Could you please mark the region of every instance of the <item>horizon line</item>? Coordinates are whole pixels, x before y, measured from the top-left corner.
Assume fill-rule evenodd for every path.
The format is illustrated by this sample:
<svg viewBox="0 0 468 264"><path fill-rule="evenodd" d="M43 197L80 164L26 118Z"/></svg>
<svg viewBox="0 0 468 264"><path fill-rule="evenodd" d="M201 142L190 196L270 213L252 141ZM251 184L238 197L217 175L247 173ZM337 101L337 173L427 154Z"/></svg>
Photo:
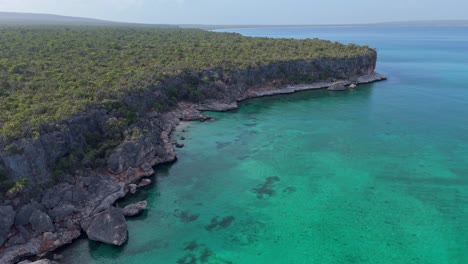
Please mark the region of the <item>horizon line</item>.
<svg viewBox="0 0 468 264"><path fill-rule="evenodd" d="M268 24L250 24L246 23L234 24L222 24L188 23L158 23L154 22L150 23L138 22L122 21L108 20L99 18L87 17L74 16L58 14L46 13L24 12L0 11L0 14L13 14L36 15L54 16L66 18L70 18L92 20L103 23L127 24L150 25L161 25L184 26L192 26L215 27L283 27L320 26L353 26L376 25L389 25L402 24L433 23L467 23L468 26L468 19L438 19L432 20L430 19L418 20L384 21L374 22L352 23L346 24L341 23L333 24Z"/></svg>

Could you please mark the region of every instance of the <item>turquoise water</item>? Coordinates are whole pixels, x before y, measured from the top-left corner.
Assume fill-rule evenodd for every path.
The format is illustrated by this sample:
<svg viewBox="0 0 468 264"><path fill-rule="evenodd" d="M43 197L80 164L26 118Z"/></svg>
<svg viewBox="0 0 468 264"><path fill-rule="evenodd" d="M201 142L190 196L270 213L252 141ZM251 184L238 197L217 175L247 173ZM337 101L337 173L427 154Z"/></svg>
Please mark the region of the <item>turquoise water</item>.
<svg viewBox="0 0 468 264"><path fill-rule="evenodd" d="M174 137L184 136L186 147L178 151L179 161L173 165L158 168L155 187L141 192L126 202L147 199L150 207L144 215L129 221L129 242L121 248L80 240L62 252L66 257L64 263L352 263L468 263L468 28L432 27L342 27L338 28L289 28L232 30L250 36L290 37L296 38L313 37L368 45L379 49L378 71L388 76L388 81L359 86L355 91L343 92L313 91L290 95L250 100L237 111L229 113L209 113L219 121L191 124L184 132L178 131Z"/></svg>

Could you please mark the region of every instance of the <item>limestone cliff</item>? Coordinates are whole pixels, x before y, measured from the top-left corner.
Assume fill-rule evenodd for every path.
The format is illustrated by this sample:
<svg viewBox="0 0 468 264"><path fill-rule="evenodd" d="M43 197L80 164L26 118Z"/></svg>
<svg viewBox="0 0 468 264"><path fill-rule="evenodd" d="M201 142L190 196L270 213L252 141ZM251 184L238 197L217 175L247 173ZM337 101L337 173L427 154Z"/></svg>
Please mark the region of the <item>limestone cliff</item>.
<svg viewBox="0 0 468 264"><path fill-rule="evenodd" d="M337 80L344 80L348 83L363 83L380 80L385 77L374 73L377 57L375 53L371 56L340 59L321 59L306 61L291 61L232 71L218 69L200 73L182 72L176 77L167 79L153 87L148 87L140 92L122 98L122 102L138 112L138 120L130 125L142 132L125 140L109 152L103 165L93 169L85 168L54 177L54 169L58 161L86 148L95 137L106 133L108 121L114 117L112 112L103 106L96 106L83 113L77 114L65 121L48 127L38 138L24 139L13 142L3 142L0 149L0 173L11 180L30 179L30 184L23 190L7 195L0 210L5 219L0 237L0 263L11 263L25 256L40 255L72 241L80 235L83 222L111 208L117 199L124 197L128 191L128 184L138 181L141 177L153 174L153 166L174 160L176 155L169 137L172 131L180 120L203 120L208 119L199 110L229 110L237 107L238 101L253 97L292 91L286 85L301 83L312 83L321 82L320 88L325 88ZM155 103L172 101L172 107L163 113L154 110ZM35 221L40 221L43 228L31 225ZM175 90L178 101L173 103Z"/></svg>

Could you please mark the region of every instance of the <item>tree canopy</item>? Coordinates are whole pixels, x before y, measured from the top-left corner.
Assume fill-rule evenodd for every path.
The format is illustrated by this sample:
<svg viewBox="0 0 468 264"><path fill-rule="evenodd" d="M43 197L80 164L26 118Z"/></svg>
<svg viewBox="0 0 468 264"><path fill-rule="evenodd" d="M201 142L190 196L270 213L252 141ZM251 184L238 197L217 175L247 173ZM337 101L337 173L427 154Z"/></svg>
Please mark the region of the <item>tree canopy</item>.
<svg viewBox="0 0 468 264"><path fill-rule="evenodd" d="M296 40L290 39L253 38L231 33L217 33L200 30L150 28L146 27L47 26L1 26L0 31L0 133L4 139L21 137L26 131L30 134L40 130L41 125L61 121L75 113L108 99L118 99L139 89L156 84L165 78L173 77L186 70L201 72L208 70L221 68L229 71L250 67L255 67L276 62L325 58L340 58L366 55L373 51L367 47L347 45L315 39Z"/></svg>

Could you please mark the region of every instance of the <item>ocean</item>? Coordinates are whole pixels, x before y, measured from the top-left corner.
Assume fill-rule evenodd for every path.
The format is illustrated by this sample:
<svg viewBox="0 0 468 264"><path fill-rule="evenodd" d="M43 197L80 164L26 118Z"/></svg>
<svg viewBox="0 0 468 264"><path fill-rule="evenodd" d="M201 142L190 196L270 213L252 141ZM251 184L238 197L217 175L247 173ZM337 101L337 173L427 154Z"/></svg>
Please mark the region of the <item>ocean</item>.
<svg viewBox="0 0 468 264"><path fill-rule="evenodd" d="M231 29L218 31L237 32L247 36L298 38L318 38L373 47L378 51L377 72L387 75L388 81L359 86L355 91L333 92L323 90L249 100L237 111L225 113L207 113L216 118L216 122L194 123L174 134L174 138L186 137L184 149L177 149L179 159L175 164L157 167L154 187L126 200L120 206L143 199L148 200L148 210L143 215L129 220L129 242L119 248L81 239L59 252L65 256L63 263L194 263L288 263L405 263L464 264L468 262L468 27L434 27L374 26L370 27L324 27Z"/></svg>

